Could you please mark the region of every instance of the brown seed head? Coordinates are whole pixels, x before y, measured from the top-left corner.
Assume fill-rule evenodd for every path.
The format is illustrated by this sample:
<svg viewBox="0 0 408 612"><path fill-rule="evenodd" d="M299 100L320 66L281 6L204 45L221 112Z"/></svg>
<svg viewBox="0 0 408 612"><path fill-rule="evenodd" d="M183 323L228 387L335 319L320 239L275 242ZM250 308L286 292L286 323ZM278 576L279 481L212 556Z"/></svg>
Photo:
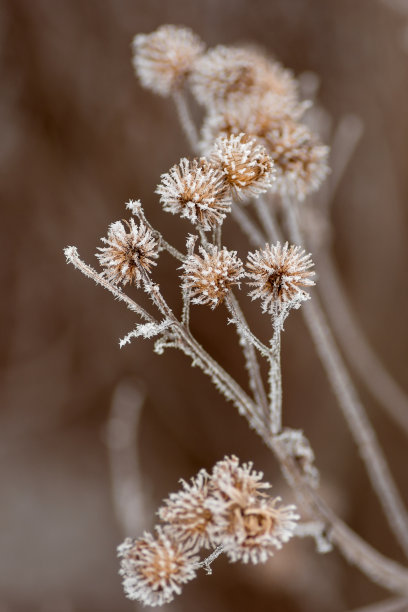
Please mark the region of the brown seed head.
<svg viewBox="0 0 408 612"><path fill-rule="evenodd" d="M138 601L145 605L156 606L171 602L174 598L174 594L181 593L181 585L195 578L194 564L198 561L198 557L193 557L191 552L185 550L182 545L174 541L158 527L156 540L152 534L145 532L144 536L135 540L128 537L118 548L118 555L121 559L121 566L120 573L123 578L123 586L128 598Z"/></svg>
<svg viewBox="0 0 408 612"><path fill-rule="evenodd" d="M96 255L101 265L105 268L103 274L109 281L115 284L121 283L125 285L129 283L139 287L142 279L142 269L149 273L152 265L157 265L153 260L158 257L158 244L151 231L142 221L138 227L132 217L129 221L116 221L109 226L107 238L101 238L102 242L109 246L97 248L101 252Z"/></svg>
<svg viewBox="0 0 408 612"><path fill-rule="evenodd" d="M302 301L309 299L309 294L302 288L316 284L311 278L314 274L310 269L313 265L310 254L306 254L299 246L289 246L287 242L282 248L279 242L275 245L266 245L264 250L259 250L248 254L247 268L250 272L246 275L253 281L248 284L254 288L249 294L253 299L261 299L263 312L274 313L276 306L279 310L282 306L299 307Z"/></svg>
<svg viewBox="0 0 408 612"><path fill-rule="evenodd" d="M178 27L171 25L163 25L151 34L138 34L133 40L133 63L135 71L143 86L163 96L167 96L182 85L197 59L204 52L204 45L200 40L190 29Z"/></svg>
<svg viewBox="0 0 408 612"><path fill-rule="evenodd" d="M274 169L272 160L265 148L254 140L249 138L246 134L242 133L236 136L232 135L218 138L215 142L211 154L211 158L212 162L220 167L224 173L227 182L237 197L247 197L250 195L258 195L270 189L274 180Z"/></svg>
<svg viewBox="0 0 408 612"><path fill-rule="evenodd" d="M192 90L198 102L208 107L221 106L231 100L242 100L245 96L252 95L261 96L269 92L293 99L297 99L297 84L291 72L285 69L277 62L269 59L256 49L250 48L243 48L218 46L209 51L197 61L190 77Z"/></svg>
<svg viewBox="0 0 408 612"><path fill-rule="evenodd" d="M241 260L237 256L236 251L228 251L225 247L221 250L214 246L209 253L200 245L199 250L201 256L196 254L189 255L181 267L184 271L182 277L182 286L184 290L189 290L192 298L192 303L199 304L209 304L213 309L220 304L221 304L232 286L239 284L239 280L244 274Z"/></svg>
<svg viewBox="0 0 408 612"><path fill-rule="evenodd" d="M230 210L231 202L231 195L228 183L222 170L212 163L203 158L190 161L184 157L180 163L172 167L168 173L162 175L161 183L155 191L161 196L160 200L163 205L164 210L188 219L194 224L199 225L203 229L207 231L221 224Z"/></svg>

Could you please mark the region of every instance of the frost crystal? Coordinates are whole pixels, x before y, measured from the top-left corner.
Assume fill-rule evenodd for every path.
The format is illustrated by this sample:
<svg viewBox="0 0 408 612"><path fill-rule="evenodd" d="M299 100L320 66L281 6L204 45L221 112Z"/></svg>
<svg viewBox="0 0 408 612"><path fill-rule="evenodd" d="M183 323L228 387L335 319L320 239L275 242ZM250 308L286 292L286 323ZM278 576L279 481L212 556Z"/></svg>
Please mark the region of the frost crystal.
<svg viewBox="0 0 408 612"><path fill-rule="evenodd" d="M152 260L158 257L158 245L150 229L141 222L138 226L132 218L127 222L116 221L109 226L107 238L101 238L102 242L108 245L107 247L98 247L100 253L96 254L101 266L105 268L103 274L109 281L115 284L121 283L125 286L128 282L139 287L142 279L141 269L147 272L151 272L151 266L157 264Z"/></svg>
<svg viewBox="0 0 408 612"><path fill-rule="evenodd" d="M276 305L281 306L299 307L301 302L309 299L309 295L302 287L315 285L314 281L310 277L315 273L309 269L314 265L309 254L298 246L289 246L287 242L282 248L279 242L275 245L266 245L264 250L259 250L248 254L247 268L250 272L246 275L253 281L248 284L254 288L249 294L252 299L262 299L262 312L274 313Z"/></svg>
<svg viewBox="0 0 408 612"><path fill-rule="evenodd" d="M164 210L188 219L194 224L200 225L202 229L209 230L221 224L230 210L231 202L231 193L222 170L202 158L191 162L184 158L167 173L161 176L162 181L155 191L161 196L160 200L163 205Z"/></svg>
<svg viewBox="0 0 408 612"><path fill-rule="evenodd" d="M123 578L123 586L128 598L153 607L162 605L171 602L174 598L174 594L180 594L182 585L195 578L196 574L194 564L198 561L198 557L192 556L191 552L186 551L179 543L172 541L160 528L156 528L157 538L155 539L152 534L145 532L142 538L136 539L127 538L118 548L118 555L121 559L120 573Z"/></svg>
<svg viewBox="0 0 408 612"><path fill-rule="evenodd" d="M167 96L182 85L197 58L201 55L204 49L204 45L197 36L190 29L177 27L173 25L164 25L151 34L138 34L133 40L133 64L136 72L143 86L163 96Z"/></svg>
<svg viewBox="0 0 408 612"><path fill-rule="evenodd" d="M218 138L211 153L211 160L222 168L228 183L237 196L257 195L266 191L271 188L274 178L274 171L273 162L271 158L264 147L258 144L244 133L240 133L238 136L230 135L232 136Z"/></svg>
<svg viewBox="0 0 408 612"><path fill-rule="evenodd" d="M228 292L233 285L239 284L239 280L244 274L241 260L237 256L236 251L229 251L224 247L222 250L212 246L209 253L204 248L200 246L199 251L201 255L193 254L189 255L181 267L184 271L182 276L183 290L189 290L192 298L192 302L196 304L209 304L213 308L222 303Z"/></svg>

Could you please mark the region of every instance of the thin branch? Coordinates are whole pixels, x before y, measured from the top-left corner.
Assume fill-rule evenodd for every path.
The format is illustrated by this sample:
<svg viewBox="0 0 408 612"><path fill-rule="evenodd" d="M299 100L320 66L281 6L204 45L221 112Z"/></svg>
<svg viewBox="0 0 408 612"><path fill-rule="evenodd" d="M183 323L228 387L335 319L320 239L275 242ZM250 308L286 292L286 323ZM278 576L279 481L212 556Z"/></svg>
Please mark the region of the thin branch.
<svg viewBox="0 0 408 612"><path fill-rule="evenodd" d="M352 612L407 612L408 608L408 598L392 598L378 603L358 608L351 611Z"/></svg>
<svg viewBox="0 0 408 612"><path fill-rule="evenodd" d="M198 569L203 568L205 569L207 574L210 575L212 574L212 568L210 567L213 562L216 558L222 554L223 550L223 546L220 545L206 558L202 561L195 564L193 565L194 569Z"/></svg>
<svg viewBox="0 0 408 612"><path fill-rule="evenodd" d="M408 516L405 508L373 428L368 418L329 328L316 295L312 300L304 304L302 310L317 351L352 435L357 445L371 482L385 513L389 524L404 552L408 557ZM284 198L283 203L291 240L302 244L302 238L298 222L294 203L289 198Z"/></svg>
<svg viewBox="0 0 408 612"><path fill-rule="evenodd" d="M269 377L268 375L270 394L269 393L270 410L270 425L272 434L279 434L282 429L282 383L281 360L281 332L280 327L275 327L274 334L271 344L272 344L271 356L269 360Z"/></svg>
<svg viewBox="0 0 408 612"><path fill-rule="evenodd" d="M178 89L173 92L173 98L181 126L193 152L197 152L199 147L199 139L197 130L191 116L184 94L181 90Z"/></svg>
<svg viewBox="0 0 408 612"><path fill-rule="evenodd" d="M113 294L115 298L126 303L127 307L132 311L136 313L145 320L153 323L157 323L156 319L140 306L125 294L119 288L108 281L100 274L97 273L93 268L82 261L76 247L71 246L64 249L64 252L68 263L70 263L85 275L90 278Z"/></svg>
<svg viewBox="0 0 408 612"><path fill-rule="evenodd" d="M264 197L261 196L255 200L255 208L260 222L270 242L275 243L281 240L280 235L280 231L278 226L275 220L275 217L270 210L273 205L273 202L267 202ZM258 246L261 244L259 242Z"/></svg>
<svg viewBox="0 0 408 612"><path fill-rule="evenodd" d="M328 183L329 195L328 200L330 204L333 200L338 187L343 177L356 148L362 137L364 127L361 119L355 115L350 114L342 117L337 125L331 145L331 160L332 172Z"/></svg>

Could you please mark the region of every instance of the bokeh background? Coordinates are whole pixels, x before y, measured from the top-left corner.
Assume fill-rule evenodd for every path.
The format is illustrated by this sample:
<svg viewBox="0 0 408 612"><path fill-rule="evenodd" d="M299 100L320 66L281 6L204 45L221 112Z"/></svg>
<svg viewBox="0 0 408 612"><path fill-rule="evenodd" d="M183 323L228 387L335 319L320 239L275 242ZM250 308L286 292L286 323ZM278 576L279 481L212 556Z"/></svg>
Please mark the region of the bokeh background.
<svg viewBox="0 0 408 612"><path fill-rule="evenodd" d="M348 112L361 117L365 132L333 202L333 249L347 293L368 339L407 391L407 268L408 54L404 46L408 5L366 0L169 0L1 0L0 5L0 139L2 223L2 328L0 386L0 612L123 612L138 608L123 597L114 549L124 536L115 504L111 475L123 465L132 478L125 449L134 451L134 489L140 493L126 504L128 518L138 529L151 528L159 501L178 486L177 482L232 452L256 464L288 502L292 500L268 451L198 370L192 370L186 358L173 352L157 357L148 341L138 341L120 351L117 341L135 325L131 312L64 262L63 246L76 244L85 259L95 265L95 247L111 221L123 218L125 201L141 197L151 220L181 247L188 225L162 213L154 192L160 175L189 151L170 102L142 90L134 76L130 59L130 42L135 33L152 31L165 22L192 27L209 45L256 42L298 73L313 71L321 80L319 100L335 123ZM168 609L175 611L229 611L336 612L360 606L388 596L335 553L325 556L314 555L311 541L294 542L263 567L248 567L217 560L211 578L202 573ZM401 560L400 548L392 539L298 313L288 319L283 344L285 424L304 429L316 450L324 496L350 525L385 554ZM241 380L245 379L232 328L225 327L225 312L195 308L193 328L212 354ZM408 502L405 437L361 387L362 394L403 494ZM177 306L177 274L172 261L163 255L156 274L171 302ZM146 397L132 432L115 414L124 414L141 393ZM226 242L245 255L245 241L231 222L226 227ZM246 308L257 332L266 334L266 324L255 304Z"/></svg>

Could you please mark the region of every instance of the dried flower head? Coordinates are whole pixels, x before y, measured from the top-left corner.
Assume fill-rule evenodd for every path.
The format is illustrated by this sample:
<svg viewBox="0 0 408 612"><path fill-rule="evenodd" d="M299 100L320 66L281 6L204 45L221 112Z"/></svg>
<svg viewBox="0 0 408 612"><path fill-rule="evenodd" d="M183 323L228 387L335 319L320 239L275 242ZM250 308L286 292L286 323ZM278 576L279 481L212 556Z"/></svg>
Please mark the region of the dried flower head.
<svg viewBox="0 0 408 612"><path fill-rule="evenodd" d="M188 219L194 224L200 225L202 229L207 231L221 224L230 210L231 202L231 195L229 186L221 169L203 158L190 161L184 157L180 163L172 167L169 172L161 175L161 183L155 191L161 196L160 200L163 205L164 210Z"/></svg>
<svg viewBox="0 0 408 612"><path fill-rule="evenodd" d="M183 584L195 578L196 574L194 564L199 560L190 551L186 551L181 544L172 540L160 528L156 528L157 534L156 540L152 534L145 532L142 538L136 539L127 538L118 548L118 555L121 559L120 573L123 578L123 587L128 598L153 607L162 605L171 602L174 598L174 594L180 594Z"/></svg>
<svg viewBox="0 0 408 612"><path fill-rule="evenodd" d="M214 541L219 545L223 546L224 551L232 562L241 561L245 563L250 562L255 564L265 562L278 549L293 536L296 526L296 521L300 518L296 511L296 507L292 505L279 507L280 498L271 499L255 498L240 501L227 504L222 499L220 504L214 500L212 507L214 515Z"/></svg>
<svg viewBox="0 0 408 612"><path fill-rule="evenodd" d="M138 34L133 40L133 62L134 68L143 86L163 96L167 96L182 85L192 68L196 59L204 52L204 45L199 38L189 28L183 28L172 25L163 25L151 34Z"/></svg>
<svg viewBox="0 0 408 612"><path fill-rule="evenodd" d="M266 245L264 250L259 250L248 254L247 267L249 271L247 276L253 281L249 283L254 289L248 294L254 299L261 299L263 312L274 313L275 307L281 308L282 306L299 307L301 302L311 297L302 287L311 286L315 284L311 277L315 273L309 269L314 265L310 255L298 246L289 246L287 242L282 248L279 242L275 245Z"/></svg>
<svg viewBox="0 0 408 612"><path fill-rule="evenodd" d="M289 117L281 119L265 137L266 147L274 162L276 170L276 180L273 186L273 190L283 196L288 195L303 200L307 194L316 191L329 173L328 160L329 147L321 144L316 136L304 125L298 123Z"/></svg>
<svg viewBox="0 0 408 612"><path fill-rule="evenodd" d="M223 497L228 500L237 501L251 497L263 495L262 490L268 489L272 486L267 482L262 481L263 477L263 473L254 471L252 462L244 463L241 467L239 464L239 459L234 455L217 462L213 468L212 473L212 478L213 488L221 492Z"/></svg>
<svg viewBox="0 0 408 612"><path fill-rule="evenodd" d="M260 96L268 92L272 92L293 99L297 99L297 84L291 72L283 68L279 63L268 58L256 49L250 48L229 47L220 45L209 51L196 62L190 78L192 90L198 102L208 107L219 106L232 99L240 99L248 95L256 95Z"/></svg>
<svg viewBox="0 0 408 612"><path fill-rule="evenodd" d="M232 135L218 138L215 142L211 155L211 160L221 168L225 174L226 180L237 197L246 197L250 195L257 195L265 192L272 187L275 176L273 162L271 158L264 147L243 133L236 135Z"/></svg>
<svg viewBox="0 0 408 612"><path fill-rule="evenodd" d="M237 256L236 251L228 251L225 247L221 249L213 246L208 253L204 248L200 246L199 251L201 255L195 254L189 255L181 267L184 271L182 277L182 284L183 290L189 291L192 298L192 302L196 304L209 304L213 309L217 306L222 303L228 292L233 285L239 285L239 279L243 276L244 272L241 260Z"/></svg>
<svg viewBox="0 0 408 612"><path fill-rule="evenodd" d="M283 119L288 118L299 120L309 106L309 102L298 103L287 97L267 92L264 96L250 95L242 99L229 101L220 109L214 108L210 109L204 120L201 132L200 148L205 155L212 146L217 137L222 136L238 135L243 132L258 139L262 145L263 141L269 133L278 127Z"/></svg>
<svg viewBox="0 0 408 612"><path fill-rule="evenodd" d="M207 502L211 491L211 484L209 480L209 476L205 470L200 470L197 476L191 479L191 484L181 480L183 489L175 493L171 493L168 499L164 500L165 505L158 509L158 514L161 520L167 523L174 538L183 543L188 549L197 550L201 548L210 548L211 542L210 528L212 524L212 513L207 506Z"/></svg>
<svg viewBox="0 0 408 612"><path fill-rule="evenodd" d="M142 279L142 269L150 273L152 265L156 265L153 259L158 257L158 244L151 230L141 221L139 227L131 217L130 221L116 221L109 226L107 238L101 238L102 242L108 245L107 247L98 247L99 252L96 256L101 264L105 269L103 273L108 280L116 284L120 283L124 285L132 283L139 287Z"/></svg>

